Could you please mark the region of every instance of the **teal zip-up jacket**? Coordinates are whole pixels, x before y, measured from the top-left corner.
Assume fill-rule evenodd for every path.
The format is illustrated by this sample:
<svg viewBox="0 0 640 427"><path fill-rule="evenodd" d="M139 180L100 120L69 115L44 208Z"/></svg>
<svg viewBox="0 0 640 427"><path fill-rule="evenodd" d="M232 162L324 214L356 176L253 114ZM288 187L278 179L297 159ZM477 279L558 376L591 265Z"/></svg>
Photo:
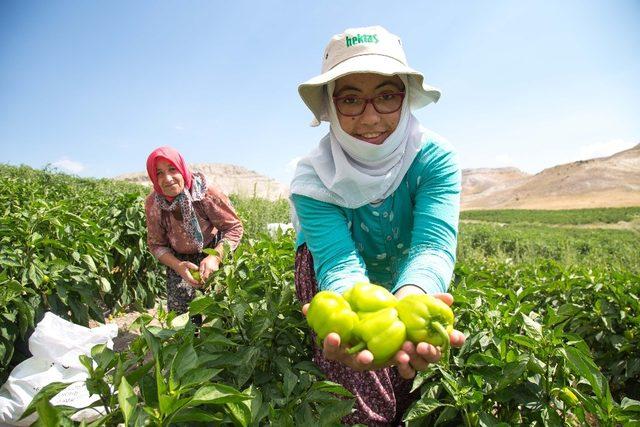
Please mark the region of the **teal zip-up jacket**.
<svg viewBox="0 0 640 427"><path fill-rule="evenodd" d="M306 243L313 257L317 282L320 290L346 291L357 281L367 281L384 286L393 292L406 285L416 285L429 294L447 291L455 263L461 187L461 175L456 154L448 143L429 134L398 188L389 196L378 204L368 204L356 209L345 208L297 194L291 196L299 224L297 246Z"/></svg>

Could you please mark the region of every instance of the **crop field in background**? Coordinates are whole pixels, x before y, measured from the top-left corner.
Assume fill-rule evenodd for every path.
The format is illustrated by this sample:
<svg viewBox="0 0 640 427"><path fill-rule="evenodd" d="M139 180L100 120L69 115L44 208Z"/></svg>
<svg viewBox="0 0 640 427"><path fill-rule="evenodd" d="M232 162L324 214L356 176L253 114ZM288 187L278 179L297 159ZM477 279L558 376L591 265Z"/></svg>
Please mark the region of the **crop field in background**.
<svg viewBox="0 0 640 427"><path fill-rule="evenodd" d="M533 223L563 225L568 224L574 225L603 223L610 224L623 221L628 222L636 220L640 220L640 207L628 207L624 208L601 208L585 209L563 210L477 210L465 211L461 213L461 220L475 220L491 222L510 223Z"/></svg>
<svg viewBox="0 0 640 427"><path fill-rule="evenodd" d="M351 409L354 401L341 386L325 381L310 361L308 327L300 312L293 287L294 237L291 232L270 238L265 232L267 222L288 222L289 203L231 197L247 231L242 243L209 284L207 293L192 301L190 315L202 314L204 323L197 333L188 318L159 310L160 326L152 326L145 310L163 300L164 270L147 252L143 202L148 189L104 180L81 179L58 173L0 165L0 242L0 378L3 382L13 366L25 357L25 341L46 309L86 326L90 318L103 321L106 314L135 310L143 313L132 327L140 336L121 354L99 346L83 361L90 371L89 390L99 396L107 412L91 425L212 425L332 425ZM640 422L640 256L639 231L573 227L566 225L629 222L638 217L640 208L563 211L498 211L464 212L461 217L483 222L461 223L457 262L451 290L455 298L456 327L468 336L465 346L452 352L451 362L433 365L414 380L421 397L405 414L408 425L627 425ZM69 408L51 406L47 399L66 386L55 383L43 389L30 408L53 425L68 423Z"/></svg>

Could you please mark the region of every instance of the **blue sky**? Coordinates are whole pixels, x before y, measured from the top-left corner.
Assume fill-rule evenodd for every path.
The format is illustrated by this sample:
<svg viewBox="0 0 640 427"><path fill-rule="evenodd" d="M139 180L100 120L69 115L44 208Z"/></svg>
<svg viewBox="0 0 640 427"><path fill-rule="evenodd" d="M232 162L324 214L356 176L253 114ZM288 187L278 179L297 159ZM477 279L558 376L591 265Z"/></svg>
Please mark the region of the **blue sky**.
<svg viewBox="0 0 640 427"><path fill-rule="evenodd" d="M448 138L459 151L463 168L513 166L532 173L560 163L610 154L640 143L640 3L636 0L569 1L385 2L372 0L352 2L268 1L6 1L0 3L0 162L42 167L48 163L81 176L106 177L143 170L146 157L156 146L171 145L179 149L190 163L215 162L241 165L288 184L295 160L312 149L327 130L327 124L315 129L308 126L312 116L297 95L297 85L319 73L322 52L329 38L349 27L381 24L402 38L410 65L424 73L427 82L443 90L441 101L415 113L423 124Z"/></svg>

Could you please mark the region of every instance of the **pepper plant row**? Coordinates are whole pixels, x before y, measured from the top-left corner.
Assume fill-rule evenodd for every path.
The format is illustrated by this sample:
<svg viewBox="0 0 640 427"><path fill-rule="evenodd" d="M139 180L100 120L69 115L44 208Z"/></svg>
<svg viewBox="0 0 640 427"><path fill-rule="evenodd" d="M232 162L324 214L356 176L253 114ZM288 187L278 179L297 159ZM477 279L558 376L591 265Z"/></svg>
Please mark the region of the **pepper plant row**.
<svg viewBox="0 0 640 427"><path fill-rule="evenodd" d="M103 407L103 414L87 426L198 425L252 425L311 426L334 425L354 406L350 394L339 385L324 380L309 358L310 337L293 288L293 241L291 235L282 235L275 239L245 240L225 262L223 270L207 283L208 295L196 298L190 305L190 313L176 317L174 313L159 312L160 326L150 326L150 315L141 315L132 328L142 334L123 353L115 353L104 346L94 347L91 358L85 358L83 362L90 372L86 387L100 398L93 407ZM69 417L76 409L50 406L48 400L67 385L56 383L41 391L28 409L51 421L51 425L74 425ZM202 326L196 329L189 317L202 316Z"/></svg>
<svg viewBox="0 0 640 427"><path fill-rule="evenodd" d="M420 398L404 415L408 425L476 425L489 426L522 425L632 425L640 421L638 352L640 332L637 275L565 267L552 262L518 265L507 263L488 264L471 261L458 264L454 287L456 326L469 337L463 348L451 350L450 364L436 364L413 381ZM273 240L266 237L242 244L210 284L211 295L196 299L190 306L190 315L204 315L204 324L196 338L186 316L161 315L162 327L143 326L142 335L125 354L115 355L98 348L93 358L99 366L103 357L111 364L95 374L104 399L111 412L93 425L139 425L146 420L165 425L177 422L252 425L325 425L334 423L352 407L353 401L341 387L324 381L309 359L310 333L293 293L293 237L286 235ZM65 408L47 408L62 420ZM216 397L217 401L200 399L206 392ZM33 408L44 412L46 404L41 401ZM154 359L145 362L144 355L151 350ZM151 319L144 315L139 322L141 327Z"/></svg>
<svg viewBox="0 0 640 427"><path fill-rule="evenodd" d="M0 204L2 211L0 218L0 338L0 381L6 378L10 364L15 364L24 355L18 354L12 363L15 346L24 341L46 309L80 324L87 325L90 318L104 322L104 312L133 304L141 308L153 305L163 285L157 274L157 264L146 249L146 232L143 200L144 188L102 180L85 180L49 171L39 171L26 167L15 167L0 165Z"/></svg>
<svg viewBox="0 0 640 427"><path fill-rule="evenodd" d="M637 385L640 380L640 304L637 296L640 292L640 281L637 275L578 267L569 268L550 261L521 265L470 260L458 264L452 291L455 299L456 328L464 331L468 338L462 349L455 350L449 366L435 365L415 381L414 388L421 390L421 398L406 415L409 425L438 425L631 425L640 422L640 396Z"/></svg>

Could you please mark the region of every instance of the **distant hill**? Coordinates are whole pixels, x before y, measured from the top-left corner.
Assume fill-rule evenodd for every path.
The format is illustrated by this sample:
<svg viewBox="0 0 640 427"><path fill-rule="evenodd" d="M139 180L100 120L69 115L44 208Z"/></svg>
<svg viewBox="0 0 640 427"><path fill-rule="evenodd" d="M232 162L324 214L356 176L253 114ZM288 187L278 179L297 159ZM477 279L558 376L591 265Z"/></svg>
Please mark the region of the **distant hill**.
<svg viewBox="0 0 640 427"><path fill-rule="evenodd" d="M463 170L462 178L463 198L482 193L505 183L513 183L522 181L532 176L516 168L509 167L507 168L489 168L467 169Z"/></svg>
<svg viewBox="0 0 640 427"><path fill-rule="evenodd" d="M640 144L634 147L611 156L564 164L546 169L536 175L529 175L514 168L486 169L471 169L463 171L462 209L556 209L640 206Z"/></svg>
<svg viewBox="0 0 640 427"><path fill-rule="evenodd" d="M228 194L236 194L250 197L254 196L270 200L274 200L288 196L288 188L275 180L240 166L225 164L209 163L211 164L190 164L191 170L201 172L207 177L208 181L212 182ZM143 184L141 185L152 186L148 178L146 172L138 172L118 176L113 179Z"/></svg>
<svg viewBox="0 0 640 427"><path fill-rule="evenodd" d="M640 144L634 147L611 156L564 164L552 167L532 175L515 168L490 168L466 169L462 171L462 209L568 209L606 207L640 206ZM255 196L272 200L288 196L288 188L275 180L240 166L224 164L192 164L192 169L203 173L226 193L247 196ZM140 172L119 176L114 179L150 185L146 173Z"/></svg>

